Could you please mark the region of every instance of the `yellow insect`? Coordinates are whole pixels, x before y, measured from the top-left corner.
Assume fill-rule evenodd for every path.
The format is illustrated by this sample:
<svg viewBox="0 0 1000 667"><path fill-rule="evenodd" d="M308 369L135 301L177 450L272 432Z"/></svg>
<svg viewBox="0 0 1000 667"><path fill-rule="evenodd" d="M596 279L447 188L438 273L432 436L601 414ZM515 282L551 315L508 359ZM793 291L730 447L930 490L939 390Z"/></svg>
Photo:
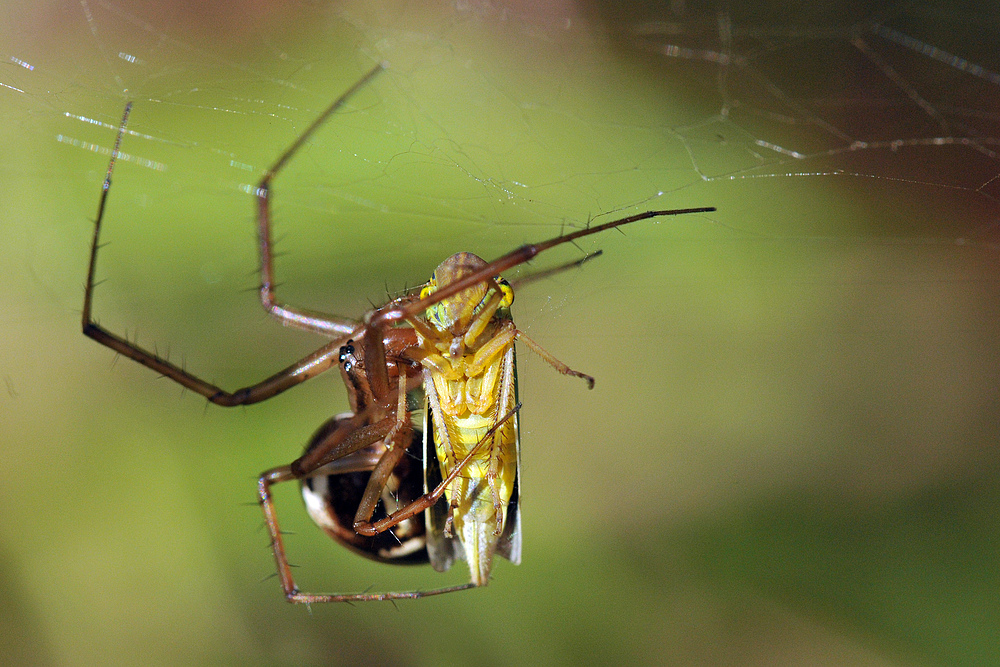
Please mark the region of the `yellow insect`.
<svg viewBox="0 0 1000 667"><path fill-rule="evenodd" d="M663 216L714 211L711 207L644 212L519 248L489 263L470 253L457 253L443 262L420 293L399 298L356 321L281 304L275 293L269 196L273 179L319 126L384 68L379 64L329 106L264 175L257 189L262 306L280 322L332 338L315 352L261 382L229 392L203 380L166 359L104 329L91 317L97 252L112 176L131 106L126 107L104 183L95 224L82 317L83 334L223 406L244 405L265 400L338 365L347 388L352 411L329 419L313 436L303 455L290 464L262 473L257 487L284 593L290 602L364 601L423 597L488 584L494 555L521 561L519 433L514 342L519 340L562 373L583 378L592 388L594 379L567 367L516 328L510 314L514 290L500 275L552 247L636 221ZM467 560L471 574L468 584L422 591L349 594L300 593L292 577L270 489L277 482L300 480L308 513L329 535L358 553L385 563L430 562L437 570L445 570L456 560ZM413 425L415 411L423 404L423 431Z"/></svg>

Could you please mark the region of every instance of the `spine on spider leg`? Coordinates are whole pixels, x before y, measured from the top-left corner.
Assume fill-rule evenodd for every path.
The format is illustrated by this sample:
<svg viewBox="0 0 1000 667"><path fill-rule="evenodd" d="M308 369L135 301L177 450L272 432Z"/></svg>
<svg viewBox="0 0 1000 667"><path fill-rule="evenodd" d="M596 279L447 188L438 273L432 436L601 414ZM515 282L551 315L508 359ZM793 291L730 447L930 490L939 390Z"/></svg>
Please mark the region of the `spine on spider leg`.
<svg viewBox="0 0 1000 667"><path fill-rule="evenodd" d="M120 147L125 132L132 106L131 101L126 104L113 147L111 153L105 179L103 183L96 216L90 256L82 317L82 327L84 334L90 335L87 330L92 328L91 308L97 253L100 247L99 242L100 230L110 190L112 176L117 159L120 153Z"/></svg>

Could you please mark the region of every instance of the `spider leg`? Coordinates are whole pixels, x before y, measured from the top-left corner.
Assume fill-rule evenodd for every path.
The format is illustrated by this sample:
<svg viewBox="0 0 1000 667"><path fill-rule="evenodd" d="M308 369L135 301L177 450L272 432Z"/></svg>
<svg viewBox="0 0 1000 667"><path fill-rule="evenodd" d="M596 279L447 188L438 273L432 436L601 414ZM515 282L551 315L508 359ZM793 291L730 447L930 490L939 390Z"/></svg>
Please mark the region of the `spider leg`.
<svg viewBox="0 0 1000 667"><path fill-rule="evenodd" d="M422 591L344 594L313 594L300 592L295 583L287 557L270 488L272 485L297 479L288 465L265 472L260 477L258 483L258 495L264 513L279 576L286 598L291 603L307 603L380 601L402 599L413 599L459 591L474 587L472 583Z"/></svg>
<svg viewBox="0 0 1000 667"><path fill-rule="evenodd" d="M407 408L407 393L420 385L421 376L397 361L392 387L378 394L371 389L371 377L374 370L389 383L389 370L385 360L387 342L390 356L397 358L406 347L411 344L412 337L406 330L396 329L375 345L382 353L381 364L374 364L365 355L359 358L352 352L339 358L345 365L345 383L354 396L351 404L362 409L341 423L289 466L291 473L298 478L306 477L322 466L351 454L382 439L390 451L397 449L405 453L410 436L410 413ZM372 506L377 502L383 483L373 497ZM357 376L362 370L367 383L360 383ZM386 478L395 466L388 467Z"/></svg>
<svg viewBox="0 0 1000 667"><path fill-rule="evenodd" d="M202 379L159 356L106 330L91 319L89 307L84 310L83 333L97 342L171 379L185 387L205 397L212 403L226 407L251 404L268 399L337 365L339 347L342 341L334 341L320 348L306 357L258 383L231 391L227 391ZM87 285L89 297L91 285Z"/></svg>
<svg viewBox="0 0 1000 667"><path fill-rule="evenodd" d="M253 403L264 400L321 373L337 363L341 341L331 342L285 369L258 383L229 392L192 374L164 358L112 333L97 323L92 316L92 308L97 258L100 245L100 234L111 184L111 179L131 107L130 103L125 110L103 185L94 227L82 314L82 333L103 345L150 368L222 406L231 406Z"/></svg>
<svg viewBox="0 0 1000 667"><path fill-rule="evenodd" d="M381 62L338 98L322 113L313 122L278 159L267 171L259 183L256 192L258 207L258 238L260 257L260 300L266 311L285 325L326 335L339 336L350 334L357 329L358 322L315 311L290 306L279 301L275 293L274 266L270 203L271 183L285 165L310 138L319 127L352 96L385 68Z"/></svg>
<svg viewBox="0 0 1000 667"><path fill-rule="evenodd" d="M514 267L531 260L540 253L556 246L587 236L650 218L715 211L715 207L699 207L697 208L648 211L558 236L540 243L524 245L502 256L464 277L438 289L432 293L421 299L393 305L380 310L367 320L366 325L384 330L397 323L411 320L431 306L455 295L475 285L488 280Z"/></svg>
<svg viewBox="0 0 1000 667"><path fill-rule="evenodd" d="M373 535L384 531L409 518L426 510L435 504L440 497L444 494L448 486L464 471L466 467L480 451L484 445L501 426L515 415L520 408L520 403L492 426L469 452L434 489L383 519L373 523L369 520L374 510L374 502L369 512L366 506L367 516L364 521L356 520L354 527L359 534L366 535ZM372 475L373 481L379 472L381 461ZM359 518L362 511L359 507ZM389 477L387 472L385 478ZM393 468L389 467L388 472Z"/></svg>
<svg viewBox="0 0 1000 667"><path fill-rule="evenodd" d="M585 263L602 255L603 250L597 250L593 252L585 255L581 258L550 268L532 272L509 281L509 285L515 293L525 286L571 269L580 267Z"/></svg>
<svg viewBox="0 0 1000 667"><path fill-rule="evenodd" d="M267 311L286 324L337 338L295 363L258 383L231 391L225 390L192 374L157 354L110 332L95 321L92 315L94 282L101 229L111 186L113 172L131 109L131 102L126 106L111 155L99 202L91 248L82 315L82 333L99 343L154 370L222 406L246 405L268 399L329 369L337 363L339 348L352 332L363 333L361 325L353 320L338 318L311 311L283 306L275 297L273 286L273 259L268 195L271 181L284 165L308 139L316 129L352 95L385 67L381 63L330 105L265 174L258 188L258 229L261 258L261 300ZM387 377L381 386L388 387Z"/></svg>

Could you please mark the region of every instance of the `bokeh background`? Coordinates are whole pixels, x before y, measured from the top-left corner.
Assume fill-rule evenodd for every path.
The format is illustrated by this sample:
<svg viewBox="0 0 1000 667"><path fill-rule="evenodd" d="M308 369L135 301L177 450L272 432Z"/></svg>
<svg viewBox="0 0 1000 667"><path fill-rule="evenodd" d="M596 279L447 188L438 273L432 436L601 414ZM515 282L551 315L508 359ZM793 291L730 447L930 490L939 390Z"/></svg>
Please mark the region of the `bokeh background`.
<svg viewBox="0 0 1000 667"><path fill-rule="evenodd" d="M52 1L0 6L0 276L0 377L0 662L7 664L440 664L973 665L1000 664L1000 548L998 231L1000 159L1000 17L981 3L904 3L874 12L863 3L594 3L216 2ZM117 123L127 99L135 103L109 206L95 309L102 324L183 361L189 369L229 388L258 381L323 343L268 320L256 302L252 184L324 106L381 59L390 67L317 135L275 184L281 296L293 303L356 317L399 290L425 281L439 260L460 249L490 257L573 226L647 209L714 205L718 213L640 224L538 257L538 269L602 248L602 258L524 289L514 305L517 323L561 359L598 378L593 391L558 375L524 349L520 355L525 545L522 566L499 562L489 588L398 605L290 606L281 597L253 489L258 472L293 459L316 426L347 403L335 373L246 410L218 408L82 337L78 321L92 220ZM299 584L314 592L427 588L466 581L464 566L446 574L368 563L336 546L310 525L291 486L277 495Z"/></svg>

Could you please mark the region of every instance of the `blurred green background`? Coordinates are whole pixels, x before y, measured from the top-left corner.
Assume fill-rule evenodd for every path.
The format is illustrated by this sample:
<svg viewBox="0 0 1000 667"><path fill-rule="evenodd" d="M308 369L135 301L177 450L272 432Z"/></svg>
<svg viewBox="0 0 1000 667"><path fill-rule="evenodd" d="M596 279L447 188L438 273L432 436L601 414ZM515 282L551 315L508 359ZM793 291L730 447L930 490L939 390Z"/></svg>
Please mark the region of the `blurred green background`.
<svg viewBox="0 0 1000 667"><path fill-rule="evenodd" d="M56 2L0 6L2 336L0 407L0 630L0 664L440 664L981 665L1000 663L998 406L997 145L1000 141L997 15L955 3L909 4L872 14L860 4L602 4L257 3ZM461 249L489 257L577 224L652 208L716 205L717 214L643 223L543 255L533 265L544 268L602 248L601 259L524 289L513 308L518 325L565 362L598 378L592 393L521 350L524 563L498 562L489 588L397 605L290 606L282 598L253 494L256 474L293 459L314 429L347 401L334 373L259 405L228 410L214 406L82 337L78 321L92 220L117 123L127 99L135 104L108 210L95 310L102 324L185 362L188 369L229 388L256 382L323 343L268 320L256 301L252 187L263 171L329 102L380 59L391 67L330 122L275 183L282 298L355 318L399 289L425 281L439 260ZM368 563L338 547L310 525L293 487L276 494L299 584L312 592L430 588L467 580L464 565L447 574Z"/></svg>

